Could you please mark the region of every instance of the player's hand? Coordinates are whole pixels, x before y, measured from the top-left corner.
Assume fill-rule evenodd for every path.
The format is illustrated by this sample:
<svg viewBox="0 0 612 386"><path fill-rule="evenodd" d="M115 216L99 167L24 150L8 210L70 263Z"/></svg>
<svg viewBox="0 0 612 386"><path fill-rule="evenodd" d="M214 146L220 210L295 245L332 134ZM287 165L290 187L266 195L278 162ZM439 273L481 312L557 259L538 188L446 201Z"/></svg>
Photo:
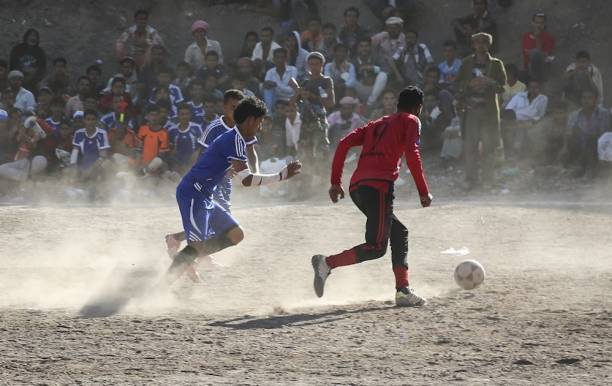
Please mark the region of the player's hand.
<svg viewBox="0 0 612 386"><path fill-rule="evenodd" d="M333 203L337 203L338 201L338 197L343 200L345 196L345 192L343 188L340 184L336 184L338 185L331 185L330 189L329 190L329 194L330 198Z"/></svg>
<svg viewBox="0 0 612 386"><path fill-rule="evenodd" d="M297 160L288 164L286 168L287 168L287 178L290 178L300 173L302 165L299 160Z"/></svg>
<svg viewBox="0 0 612 386"><path fill-rule="evenodd" d="M429 207L431 204L433 197L432 195L428 193L428 194L424 196L420 196L420 201L423 208Z"/></svg>

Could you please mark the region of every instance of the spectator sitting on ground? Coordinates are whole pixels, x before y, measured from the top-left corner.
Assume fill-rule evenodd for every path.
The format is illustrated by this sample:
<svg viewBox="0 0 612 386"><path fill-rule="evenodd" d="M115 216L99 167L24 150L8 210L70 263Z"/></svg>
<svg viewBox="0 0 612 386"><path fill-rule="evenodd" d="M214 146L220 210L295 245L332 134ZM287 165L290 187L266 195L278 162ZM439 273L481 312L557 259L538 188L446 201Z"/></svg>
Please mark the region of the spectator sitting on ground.
<svg viewBox="0 0 612 386"><path fill-rule="evenodd" d="M78 130L74 133L73 142L73 148L70 160L70 164L78 167L77 179L84 181L98 179L101 175L102 164L105 158L109 156L110 143L106 131L97 127L98 120L97 113L91 109L84 112L84 128Z"/></svg>
<svg viewBox="0 0 612 386"><path fill-rule="evenodd" d="M331 62L326 64L324 68L324 73L334 81L334 85L335 91L339 98L344 96L346 87L354 87L356 80L356 75L355 66L348 61L348 49L344 44L340 43L334 47L334 60Z"/></svg>
<svg viewBox="0 0 612 386"><path fill-rule="evenodd" d="M24 74L23 84L27 90L35 91L39 82L43 80L47 69L46 54L44 50L39 46L40 40L40 35L37 30L31 28L24 33L22 43L18 44L11 49L9 60L10 70L17 70Z"/></svg>
<svg viewBox="0 0 612 386"><path fill-rule="evenodd" d="M6 89L2 91L2 95L0 97L0 109L2 109L8 112L9 109L14 108L15 100L16 93L9 87L6 88Z"/></svg>
<svg viewBox="0 0 612 386"><path fill-rule="evenodd" d="M28 117L25 121L21 121L21 116L16 114L17 122L15 136L15 141L17 145L16 154L12 157L12 161L0 165L0 179L22 182L35 175L42 173L47 168L47 161L45 157L35 153L40 141L46 137L46 134L37 122L37 118L33 116Z"/></svg>
<svg viewBox="0 0 612 386"><path fill-rule="evenodd" d="M371 41L369 38L362 38L358 45L357 54L354 60L356 71L356 81L354 86L360 99L367 102L367 106L371 108L376 104L381 94L386 87L388 78L387 73L383 71L379 62L372 56Z"/></svg>
<svg viewBox="0 0 612 386"><path fill-rule="evenodd" d="M213 51L206 53L206 58L205 63L196 73L196 77L202 80L206 79L210 75L211 75L217 78L219 84L225 84L229 78L226 73L225 67L219 63L219 58L217 53Z"/></svg>
<svg viewBox="0 0 612 386"><path fill-rule="evenodd" d="M59 96L63 96L71 94L71 89L72 87L69 75L67 71L67 63L66 59L62 57L58 57L53 60L53 70L51 74L43 81L43 85L48 87L52 90L54 94Z"/></svg>
<svg viewBox="0 0 612 386"><path fill-rule="evenodd" d="M10 89L14 92L15 98L14 107L18 109L23 113L30 112L34 112L36 109L36 102L33 94L22 86L24 78L24 74L18 70L14 70L9 73L8 78Z"/></svg>
<svg viewBox="0 0 612 386"><path fill-rule="evenodd" d="M264 99L269 110L273 110L276 100L280 100L289 101L294 93L294 89L290 84L294 84L298 75L295 67L291 66L287 66L287 50L283 48L279 48L274 51L274 67L267 71L264 83Z"/></svg>
<svg viewBox="0 0 612 386"><path fill-rule="evenodd" d="M502 95L502 106L507 105L514 96L519 93L527 90L526 85L518 79L519 73L518 67L514 64L510 63L505 66L507 77L507 83L504 87L504 91Z"/></svg>
<svg viewBox="0 0 612 386"><path fill-rule="evenodd" d="M50 114L50 106L51 102L55 97L55 95L49 87L44 86L39 89L37 100L36 114L38 117L47 118ZM65 103L64 106L65 109Z"/></svg>
<svg viewBox="0 0 612 386"><path fill-rule="evenodd" d="M125 111L133 111L133 106L130 94L126 92L126 83L124 79L120 77L115 77L111 84L111 88L110 93L103 95L99 100L98 107L98 111L103 114L105 114L112 110L113 100L117 98L121 98L125 104Z"/></svg>
<svg viewBox="0 0 612 386"><path fill-rule="evenodd" d="M236 64L237 69L236 70L237 76L241 76L245 79L246 83L246 88L250 90L257 96L261 99L261 83L255 75L255 71L253 63L251 59L246 57L242 58L239 58Z"/></svg>
<svg viewBox="0 0 612 386"><path fill-rule="evenodd" d="M323 54L327 62L332 61L333 59L333 53L336 45L341 42L337 35L337 30L335 25L331 23L325 23L322 28L322 34L323 38L320 45L320 49L316 51Z"/></svg>
<svg viewBox="0 0 612 386"><path fill-rule="evenodd" d="M461 59L457 58L457 51L456 53L457 46L455 42L450 39L443 44L444 52L444 56L445 60L438 64L438 68L440 72L440 85L453 93L455 92L455 81L462 63Z"/></svg>
<svg viewBox="0 0 612 386"><path fill-rule="evenodd" d="M45 123L53 130L53 134L58 134L61 123L64 119L64 114L65 104L64 100L60 97L54 97L51 101L49 105L49 109L50 115L45 119Z"/></svg>
<svg viewBox="0 0 612 386"><path fill-rule="evenodd" d="M133 137L136 125L129 112L127 103L121 95L112 96L111 110L99 119L100 128L106 131L112 151L115 152L125 153L124 145L128 144L132 144L132 138L126 140L127 136Z"/></svg>
<svg viewBox="0 0 612 386"><path fill-rule="evenodd" d="M149 12L140 8L134 14L134 18L135 24L122 33L116 42L115 48L117 57L120 59L130 55L135 61L138 67L141 68L150 62L151 48L155 45L163 45L163 40L157 30L148 24Z"/></svg>
<svg viewBox="0 0 612 386"><path fill-rule="evenodd" d="M273 40L274 34L274 30L270 27L264 27L260 33L260 41L256 44L251 58L258 73L265 73L268 67L272 66L274 51L277 49L282 47Z"/></svg>
<svg viewBox="0 0 612 386"><path fill-rule="evenodd" d="M440 72L436 67L432 67L426 70L424 81L423 92L427 95L432 95L438 103L442 117L444 121L444 125L447 125L454 115L454 95L448 90L443 88L439 82L440 76Z"/></svg>
<svg viewBox="0 0 612 386"><path fill-rule="evenodd" d="M400 70L399 64L406 50L406 37L403 31L403 21L400 17L392 16L385 21L386 30L372 36L372 46L375 54L384 64L384 70L389 76L392 83L404 84L404 80Z"/></svg>
<svg viewBox="0 0 612 386"><path fill-rule="evenodd" d="M157 78L157 82L158 86L153 89L151 97L148 103L153 103L153 96L155 95L157 88L164 88L168 89L170 97L171 104L175 107L180 103L184 101L182 93L179 87L171 83L173 78L173 72L169 67L165 67L158 70Z"/></svg>
<svg viewBox="0 0 612 386"><path fill-rule="evenodd" d="M187 104L191 109L191 120L197 124L203 127L205 114L204 97L205 96L204 85L201 80L197 79L190 83L190 85L187 91L187 95L189 95L190 99Z"/></svg>
<svg viewBox="0 0 612 386"><path fill-rule="evenodd" d="M195 41L187 47L184 57L184 61L188 63L192 68L196 70L202 67L205 63L206 55L210 52L217 52L219 63L223 64L223 54L221 45L218 41L207 38L207 34L209 29L209 24L205 21L201 20L197 20L192 24L191 31Z"/></svg>
<svg viewBox="0 0 612 386"><path fill-rule="evenodd" d="M240 51L239 58L245 57L250 58L252 57L254 48L259 41L259 34L255 31L248 31L245 35L242 46Z"/></svg>
<svg viewBox="0 0 612 386"><path fill-rule="evenodd" d="M91 83L91 93L97 96L101 94L105 86L102 79L102 70L100 66L96 64L89 66L86 70L86 75L89 79Z"/></svg>
<svg viewBox="0 0 612 386"><path fill-rule="evenodd" d="M471 54L472 48L471 39L472 35L482 32L487 33L493 37L493 41L497 42L497 24L489 12L488 7L488 0L472 0L472 4L473 12L469 15L455 19L452 24L456 38L457 45L461 56ZM493 47L490 52L496 52Z"/></svg>
<svg viewBox="0 0 612 386"><path fill-rule="evenodd" d="M320 45L323 39L321 32L321 27L322 23L320 17L316 16L311 16L308 22L307 29L301 33L301 43L307 51L317 51L320 47Z"/></svg>
<svg viewBox="0 0 612 386"><path fill-rule="evenodd" d="M91 83L90 79L86 76L81 76L77 81L77 94L74 96L68 99L65 108L65 116L69 117L73 116L74 112L79 111L83 111L84 109L83 103L85 99L91 92Z"/></svg>
<svg viewBox="0 0 612 386"><path fill-rule="evenodd" d="M356 98L349 97L345 97L340 100L340 110L332 113L328 116L330 141L333 148L337 146L339 140L355 128L362 126L365 122L361 116L355 112L355 108L359 102Z"/></svg>
<svg viewBox="0 0 612 386"><path fill-rule="evenodd" d="M186 92L190 84L194 79L193 75L193 71L190 65L186 62L182 61L177 64L176 71L176 78L171 83L178 86L182 94L186 94Z"/></svg>
<svg viewBox="0 0 612 386"><path fill-rule="evenodd" d="M298 72L298 76L301 77L305 75L306 71L306 59L309 53L308 51L302 48L300 41L300 37L299 32L293 31L288 34L286 40L285 38L284 46L288 53L288 65L296 67Z"/></svg>
<svg viewBox="0 0 612 386"><path fill-rule="evenodd" d="M402 69L405 82L409 85L416 85L420 87L422 85L425 71L433 64L433 58L426 44L418 43L418 32L414 30L405 31L406 43L406 51L403 58L403 65Z"/></svg>
<svg viewBox="0 0 612 386"><path fill-rule="evenodd" d="M349 48L350 56L356 56L358 53L358 44L364 39L369 38L369 31L359 25L360 12L358 8L352 6L344 9L344 24L338 36L341 42L345 44Z"/></svg>
<svg viewBox="0 0 612 386"><path fill-rule="evenodd" d="M169 144L170 146L169 161L171 170L175 171L181 174L185 173L193 164L196 160L199 153L199 147L198 140L203 136L202 128L196 123L191 121L192 116L191 112L191 108L188 104L184 103L178 106L178 123L170 127L168 131Z"/></svg>
<svg viewBox="0 0 612 386"><path fill-rule="evenodd" d="M504 142L504 148L507 156L515 152L519 153L524 152L529 144L528 137L528 129L532 127L537 123L545 116L548 105L548 96L541 94L541 83L534 79L529 82L528 92L518 92L505 107L502 116L503 120L502 131Z"/></svg>
<svg viewBox="0 0 612 386"><path fill-rule="evenodd" d="M146 116L146 123L139 128L137 136L138 142L138 146L140 153L139 163L144 174L159 174L165 168L166 164L164 161L169 151L169 142L167 129L163 125L166 123L159 105L152 105L149 110Z"/></svg>
<svg viewBox="0 0 612 386"><path fill-rule="evenodd" d="M535 13L532 18L532 31L525 32L523 36L522 45L524 67L531 79L535 79L541 81L546 80L546 76L551 67L546 65L554 59L553 55L555 47L555 40L553 36L546 31L546 27L547 16L543 13Z"/></svg>
<svg viewBox="0 0 612 386"><path fill-rule="evenodd" d="M610 124L610 112L597 104L598 99L597 90L594 88L590 90L584 90L582 94L582 107L569 115L567 122L567 130L565 138L565 146L562 157L565 167L573 165L578 166L573 176L592 178L596 176L598 164L598 155L597 142L599 138L604 132L608 132L612 130Z"/></svg>
<svg viewBox="0 0 612 386"><path fill-rule="evenodd" d="M374 120L382 117L396 113L396 108L397 102L396 95L396 91L391 89L387 89L383 91L381 101L381 107L373 111L370 115L370 120Z"/></svg>
<svg viewBox="0 0 612 386"><path fill-rule="evenodd" d="M565 98L576 106L582 105L582 95L585 90L591 90L594 86L598 94L598 104L603 105L603 79L600 71L596 66L592 64L590 54L586 51L579 51L576 55L576 60L567 67L566 72L563 77L563 87Z"/></svg>

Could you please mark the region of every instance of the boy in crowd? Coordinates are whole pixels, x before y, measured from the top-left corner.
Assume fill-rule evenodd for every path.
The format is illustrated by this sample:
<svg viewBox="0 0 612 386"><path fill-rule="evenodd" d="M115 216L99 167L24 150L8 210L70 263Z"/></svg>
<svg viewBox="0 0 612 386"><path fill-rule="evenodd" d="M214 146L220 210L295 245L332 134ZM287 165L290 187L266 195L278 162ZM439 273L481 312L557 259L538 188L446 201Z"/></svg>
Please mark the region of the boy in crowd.
<svg viewBox="0 0 612 386"><path fill-rule="evenodd" d="M101 175L100 171L104 160L108 157L108 153L110 146L107 134L105 131L97 127L98 120L97 113L91 109L84 112L84 128L78 130L74 133L73 142L73 148L70 160L70 164L74 166L78 166L78 178L85 181L87 180L96 179Z"/></svg>
<svg viewBox="0 0 612 386"><path fill-rule="evenodd" d="M134 135L135 124L127 111L127 104L122 96L114 96L111 107L111 111L104 115L100 119L100 127L106 131L110 142L111 148L114 152L125 153L124 145L133 143L131 139L126 139L126 137Z"/></svg>
<svg viewBox="0 0 612 386"><path fill-rule="evenodd" d="M182 94L186 95L189 87L194 78L193 75L193 70L188 63L183 61L178 63L176 67L176 78L171 83L178 86Z"/></svg>
<svg viewBox="0 0 612 386"><path fill-rule="evenodd" d="M205 63L203 67L197 70L196 77L204 81L209 75L215 76L218 80L218 84L225 84L229 78L223 65L220 64L219 59L219 54L215 51L207 51L205 58Z"/></svg>
<svg viewBox="0 0 612 386"><path fill-rule="evenodd" d="M273 67L267 71L263 85L264 91L264 99L269 110L273 110L276 100L282 100L289 101L294 93L293 85L298 76L297 67L287 65L287 50L284 48L279 48L274 51L274 67Z"/></svg>
<svg viewBox="0 0 612 386"><path fill-rule="evenodd" d="M182 175L191 167L197 158L198 150L198 141L203 135L201 127L197 124L191 121L192 115L191 107L188 104L184 103L178 106L178 118L179 122L169 128L168 133L170 148L170 154L169 161L172 170L177 172Z"/></svg>
<svg viewBox="0 0 612 386"><path fill-rule="evenodd" d="M456 55L456 50L457 46L455 42L451 40L444 42L443 49L445 60L437 65L440 72L440 79L439 81L442 86L453 93L455 92L455 82L462 62Z"/></svg>
<svg viewBox="0 0 612 386"><path fill-rule="evenodd" d="M172 70L168 67L163 67L158 70L157 77L157 87L153 89L149 103L155 103L152 98L155 96L156 90L160 88L164 88L168 89L170 101L173 106L176 106L184 100L181 90L177 85L171 83L173 78Z"/></svg>
<svg viewBox="0 0 612 386"><path fill-rule="evenodd" d="M46 124L50 126L53 130L53 131L57 133L59 129L61 123L64 119L64 112L65 104L62 98L57 97L51 100L49 107L50 113L49 117L45 119Z"/></svg>
<svg viewBox="0 0 612 386"><path fill-rule="evenodd" d="M203 127L204 119L205 115L204 96L205 95L203 83L200 80L196 79L191 82L191 83L188 89L188 93L191 99L186 103L191 109L192 116L191 120L197 124Z"/></svg>
<svg viewBox="0 0 612 386"><path fill-rule="evenodd" d="M152 105L149 109L148 113L146 117L147 123L139 128L137 136L138 141L138 149L140 153L139 162L143 173L148 174L157 173L161 171L165 165L164 159L165 159L169 150L168 130L163 126L164 120L160 111L160 107L156 105Z"/></svg>
<svg viewBox="0 0 612 386"><path fill-rule="evenodd" d="M219 114L217 113L216 104L216 100L209 96L204 99L204 114L203 121L201 126L203 129L208 127L212 122L219 118Z"/></svg>

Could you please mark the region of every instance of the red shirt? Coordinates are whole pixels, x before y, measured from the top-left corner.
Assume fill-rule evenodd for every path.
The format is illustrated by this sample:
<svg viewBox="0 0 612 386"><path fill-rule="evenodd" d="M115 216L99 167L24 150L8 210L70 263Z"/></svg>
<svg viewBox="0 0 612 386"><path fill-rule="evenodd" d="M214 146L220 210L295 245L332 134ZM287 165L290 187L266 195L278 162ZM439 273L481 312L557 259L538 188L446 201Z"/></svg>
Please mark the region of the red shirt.
<svg viewBox="0 0 612 386"><path fill-rule="evenodd" d="M420 195L425 197L429 192L422 165L419 149L419 141L421 124L419 118L409 113L398 113L370 122L365 126L355 129L341 140L336 150L332 165L331 184L340 184L344 164L348 150L352 147L363 146L357 168L354 172L351 179L351 190L360 185L386 181L393 182L398 178L402 155L405 155L409 169L412 175Z"/></svg>
<svg viewBox="0 0 612 386"><path fill-rule="evenodd" d="M536 39L532 32L526 32L523 36L522 46L524 61L525 68L527 68L529 61L529 51L537 48ZM553 52L555 47L555 38L544 30L541 34L542 47L542 51L546 56L550 56Z"/></svg>

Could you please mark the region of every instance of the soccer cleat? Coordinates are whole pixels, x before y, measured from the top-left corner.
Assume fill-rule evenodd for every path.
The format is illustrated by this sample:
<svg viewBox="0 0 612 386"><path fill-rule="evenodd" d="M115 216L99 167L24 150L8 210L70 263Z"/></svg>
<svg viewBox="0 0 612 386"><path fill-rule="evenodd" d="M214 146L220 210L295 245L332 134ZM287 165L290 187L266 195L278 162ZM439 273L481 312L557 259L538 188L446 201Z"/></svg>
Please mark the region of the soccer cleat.
<svg viewBox="0 0 612 386"><path fill-rule="evenodd" d="M165 241L166 243L168 256L172 259L176 254L177 253L180 246L180 241L176 239L173 235L170 234L165 236Z"/></svg>
<svg viewBox="0 0 612 386"><path fill-rule="evenodd" d="M326 256L320 255L316 255L312 257L312 264L314 271L314 289L317 297L322 297L324 292L325 281L329 275L331 270L326 261Z"/></svg>
<svg viewBox="0 0 612 386"><path fill-rule="evenodd" d="M396 300L396 306L403 307L413 307L422 306L426 304L426 299L414 293L414 291L407 287L399 289L396 293L395 302Z"/></svg>

